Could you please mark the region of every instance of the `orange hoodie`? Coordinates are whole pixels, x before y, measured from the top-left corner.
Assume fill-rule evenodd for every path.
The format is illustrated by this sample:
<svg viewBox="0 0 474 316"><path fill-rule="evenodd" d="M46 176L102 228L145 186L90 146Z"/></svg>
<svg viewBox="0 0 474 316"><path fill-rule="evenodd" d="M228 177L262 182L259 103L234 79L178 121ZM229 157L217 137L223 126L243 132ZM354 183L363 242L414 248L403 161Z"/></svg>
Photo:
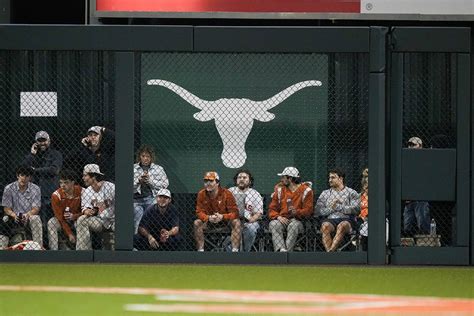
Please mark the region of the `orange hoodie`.
<svg viewBox="0 0 474 316"><path fill-rule="evenodd" d="M314 194L311 188L304 184L301 184L293 193L286 187L281 187L281 191L279 195L279 188L276 188L273 195L272 200L269 206L269 219L275 219L279 216L289 218L287 200L291 199L296 212L295 218L300 219L306 218L310 217L313 213L313 198Z"/></svg>
<svg viewBox="0 0 474 316"><path fill-rule="evenodd" d="M53 211L55 216L58 220L63 230L67 236L71 235L72 231L69 225L64 218L64 211L66 207L70 207L70 211L73 215L73 220L76 221L78 217L82 216L81 209L81 196L82 188L78 185L74 185L73 198L67 198L62 188L57 189L51 196L51 203Z"/></svg>
<svg viewBox="0 0 474 316"><path fill-rule="evenodd" d="M208 222L209 216L217 212L224 215L223 220L231 220L239 218L239 212L236 203L235 199L230 191L224 188L219 187L217 197L213 199L207 191L203 188L198 194L196 204L196 211L197 217L204 222Z"/></svg>

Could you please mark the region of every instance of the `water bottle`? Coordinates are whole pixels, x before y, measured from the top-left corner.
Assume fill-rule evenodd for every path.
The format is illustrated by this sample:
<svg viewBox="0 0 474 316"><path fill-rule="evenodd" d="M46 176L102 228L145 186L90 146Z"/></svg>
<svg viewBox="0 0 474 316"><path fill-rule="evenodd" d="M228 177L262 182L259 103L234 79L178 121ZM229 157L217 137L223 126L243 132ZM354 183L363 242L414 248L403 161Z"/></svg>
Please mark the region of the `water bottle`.
<svg viewBox="0 0 474 316"><path fill-rule="evenodd" d="M67 222L70 223L71 221L71 215L72 215L70 211L70 208L68 207L66 207L64 211L64 216Z"/></svg>
<svg viewBox="0 0 474 316"><path fill-rule="evenodd" d="M434 217L431 221L430 228L430 234L431 236L435 236L437 235L436 228L436 223Z"/></svg>
<svg viewBox="0 0 474 316"><path fill-rule="evenodd" d="M294 211L290 211L289 208L293 206L293 202L292 199L287 199L287 206L289 213L289 214L291 218L294 214Z"/></svg>

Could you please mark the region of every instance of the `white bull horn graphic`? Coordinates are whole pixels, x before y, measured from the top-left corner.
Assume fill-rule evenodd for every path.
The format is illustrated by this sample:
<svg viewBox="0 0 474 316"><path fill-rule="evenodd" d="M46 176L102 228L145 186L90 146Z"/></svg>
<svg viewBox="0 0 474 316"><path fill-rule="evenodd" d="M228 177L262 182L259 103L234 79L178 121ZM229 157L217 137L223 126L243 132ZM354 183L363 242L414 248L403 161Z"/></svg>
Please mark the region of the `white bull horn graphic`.
<svg viewBox="0 0 474 316"><path fill-rule="evenodd" d="M274 114L267 112L271 109L278 105L285 100L298 91L306 87L322 85L321 81L313 80L304 81L296 83L276 94L270 98L262 101L256 101L245 98L223 98L212 101L204 100L176 84L169 81L157 79L147 80L147 85L157 85L167 88L201 111L193 115L195 119L202 122L214 119L216 127L223 143L223 150L221 156L224 165L229 168L238 168L244 165L247 157L245 150L245 144L253 125L254 119L263 122L268 122L275 118Z"/></svg>

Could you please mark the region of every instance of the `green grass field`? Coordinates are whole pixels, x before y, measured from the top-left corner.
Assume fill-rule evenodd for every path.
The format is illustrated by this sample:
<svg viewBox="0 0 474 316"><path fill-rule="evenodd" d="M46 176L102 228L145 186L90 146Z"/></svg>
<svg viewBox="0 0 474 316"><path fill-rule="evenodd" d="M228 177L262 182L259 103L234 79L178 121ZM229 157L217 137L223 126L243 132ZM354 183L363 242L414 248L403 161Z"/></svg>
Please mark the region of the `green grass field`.
<svg viewBox="0 0 474 316"><path fill-rule="evenodd" d="M0 285L23 285L93 287L126 287L180 289L256 290L275 291L370 294L464 298L474 298L474 268L460 267L395 267L339 266L274 266L242 265L234 266L212 265L187 265L63 264L0 264ZM104 294L2 291L0 303L0 315L140 315L140 313L123 310L124 304L156 304L155 298L151 295Z"/></svg>

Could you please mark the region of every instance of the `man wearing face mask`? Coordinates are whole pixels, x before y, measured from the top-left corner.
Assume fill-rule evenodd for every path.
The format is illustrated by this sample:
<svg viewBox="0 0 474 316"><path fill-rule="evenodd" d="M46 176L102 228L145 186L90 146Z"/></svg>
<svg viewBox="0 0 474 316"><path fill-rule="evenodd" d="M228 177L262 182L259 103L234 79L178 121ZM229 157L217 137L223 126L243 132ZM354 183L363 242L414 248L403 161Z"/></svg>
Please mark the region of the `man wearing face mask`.
<svg viewBox="0 0 474 316"><path fill-rule="evenodd" d="M59 182L59 173L63 165L63 155L57 150L51 148L51 142L49 134L45 131L38 131L35 136L35 142L31 145L30 153L26 155L22 164L31 168L33 172L32 182L38 185L41 190L41 205L40 216L43 223L47 223L50 218L54 215L51 208L51 202L50 198L52 193L57 189ZM45 232L44 236L48 235Z"/></svg>

